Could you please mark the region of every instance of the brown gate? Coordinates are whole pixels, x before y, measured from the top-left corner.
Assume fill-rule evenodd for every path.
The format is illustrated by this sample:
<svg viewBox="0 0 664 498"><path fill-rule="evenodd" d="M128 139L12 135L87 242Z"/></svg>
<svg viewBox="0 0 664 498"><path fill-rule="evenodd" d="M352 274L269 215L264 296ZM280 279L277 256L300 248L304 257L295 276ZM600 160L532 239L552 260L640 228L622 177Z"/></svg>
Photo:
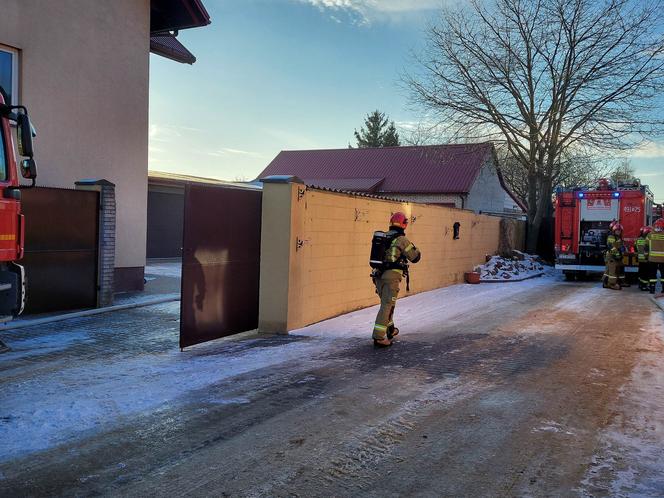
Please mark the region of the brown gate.
<svg viewBox="0 0 664 498"><path fill-rule="evenodd" d="M261 190L226 187L187 185L185 191L181 303L180 344L181 348L257 328L258 320L261 213L262 194Z"/></svg>
<svg viewBox="0 0 664 498"><path fill-rule="evenodd" d="M73 309L92 308L97 305L98 266L99 192L39 187L22 191L22 208L26 221L25 244L25 257L20 263L25 267L27 278L27 300L25 313L38 313Z"/></svg>

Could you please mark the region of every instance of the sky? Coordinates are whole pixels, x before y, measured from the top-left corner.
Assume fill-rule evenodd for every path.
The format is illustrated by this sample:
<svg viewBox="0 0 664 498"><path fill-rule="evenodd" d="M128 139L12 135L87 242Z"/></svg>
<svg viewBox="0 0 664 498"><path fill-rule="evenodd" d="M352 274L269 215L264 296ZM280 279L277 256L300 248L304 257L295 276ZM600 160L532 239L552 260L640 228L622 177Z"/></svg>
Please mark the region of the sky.
<svg viewBox="0 0 664 498"><path fill-rule="evenodd" d="M414 55L423 49L426 26L436 21L442 0L204 0L213 23L207 27L181 31L178 38L198 57L194 65L181 64L155 55L150 55L150 122L149 169L229 180L253 180L281 150L346 147L353 141L353 131L360 128L367 113L378 109L388 114L404 135L425 113L410 106L401 76L415 69ZM649 143L628 155L643 183L648 183L659 201L664 201L664 145L664 141Z"/></svg>

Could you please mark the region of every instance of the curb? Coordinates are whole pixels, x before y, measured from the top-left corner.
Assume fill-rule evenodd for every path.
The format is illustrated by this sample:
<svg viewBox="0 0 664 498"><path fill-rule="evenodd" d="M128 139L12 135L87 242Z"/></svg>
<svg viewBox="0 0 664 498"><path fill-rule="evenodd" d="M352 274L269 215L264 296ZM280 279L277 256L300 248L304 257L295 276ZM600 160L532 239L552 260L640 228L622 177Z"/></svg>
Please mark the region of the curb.
<svg viewBox="0 0 664 498"><path fill-rule="evenodd" d="M148 306L170 302L179 301L180 297L171 297L164 297L138 302L93 309L79 311L70 313L42 318L13 322L0 326L0 331L3 331L28 327L76 318L87 317L110 312L130 309Z"/></svg>
<svg viewBox="0 0 664 498"><path fill-rule="evenodd" d="M501 283L516 282L520 282L534 278L540 277L544 275L546 271L542 271L542 272L517 279L493 280L495 279L480 279L480 283Z"/></svg>
<svg viewBox="0 0 664 498"><path fill-rule="evenodd" d="M660 301L664 301L664 299L658 299L653 296L650 296L651 301L657 306L664 312L664 302L660 302Z"/></svg>

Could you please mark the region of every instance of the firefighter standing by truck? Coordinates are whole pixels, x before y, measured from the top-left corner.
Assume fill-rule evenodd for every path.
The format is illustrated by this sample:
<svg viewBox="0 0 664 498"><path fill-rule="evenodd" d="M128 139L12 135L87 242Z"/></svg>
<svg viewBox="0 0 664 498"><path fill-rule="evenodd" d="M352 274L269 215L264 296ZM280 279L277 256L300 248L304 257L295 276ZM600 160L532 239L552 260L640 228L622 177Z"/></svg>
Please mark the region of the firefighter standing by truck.
<svg viewBox="0 0 664 498"><path fill-rule="evenodd" d="M612 232L607 238L607 250L605 254L606 270L603 280L603 287L615 290L620 290L622 286L627 286L624 280L623 265L622 261L624 250L624 246L622 237L623 231L623 226L619 223L612 223Z"/></svg>
<svg viewBox="0 0 664 498"><path fill-rule="evenodd" d="M664 280L664 218L660 218L654 223L652 231L647 235L646 239L648 244L649 277L649 290L653 295L655 292L657 281L657 271L660 271L662 279Z"/></svg>
<svg viewBox="0 0 664 498"><path fill-rule="evenodd" d="M393 321L393 316L400 285L402 278L406 276L408 290L408 262L417 263L421 257L421 252L405 237L405 230L408 224L408 219L404 213L398 212L391 215L389 232L375 232L373 237L370 264L373 269L371 276L376 288L376 292L380 298L380 307L373 330L374 345L378 347L390 347L394 338L399 332Z"/></svg>
<svg viewBox="0 0 664 498"><path fill-rule="evenodd" d="M653 228L647 226L641 228L639 236L635 241L635 245L637 253L638 263L638 275L639 289L643 291L649 291L650 269L650 264L648 260L648 245L647 236Z"/></svg>

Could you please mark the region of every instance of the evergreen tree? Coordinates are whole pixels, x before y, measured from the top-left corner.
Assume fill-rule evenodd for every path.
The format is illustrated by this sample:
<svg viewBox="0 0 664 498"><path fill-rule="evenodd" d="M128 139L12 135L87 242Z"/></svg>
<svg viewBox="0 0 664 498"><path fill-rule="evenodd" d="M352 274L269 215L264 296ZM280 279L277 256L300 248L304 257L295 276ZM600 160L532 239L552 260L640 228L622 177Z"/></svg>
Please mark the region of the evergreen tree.
<svg viewBox="0 0 664 498"><path fill-rule="evenodd" d="M396 146L400 146L400 142L399 135L395 127L394 122L391 122L388 128L383 137L383 146L386 147Z"/></svg>
<svg viewBox="0 0 664 498"><path fill-rule="evenodd" d="M357 143L357 148L383 147L388 146L400 146L399 137L394 122L390 122L386 115L378 110L368 114L364 121L364 125L359 132L355 129L354 133Z"/></svg>

